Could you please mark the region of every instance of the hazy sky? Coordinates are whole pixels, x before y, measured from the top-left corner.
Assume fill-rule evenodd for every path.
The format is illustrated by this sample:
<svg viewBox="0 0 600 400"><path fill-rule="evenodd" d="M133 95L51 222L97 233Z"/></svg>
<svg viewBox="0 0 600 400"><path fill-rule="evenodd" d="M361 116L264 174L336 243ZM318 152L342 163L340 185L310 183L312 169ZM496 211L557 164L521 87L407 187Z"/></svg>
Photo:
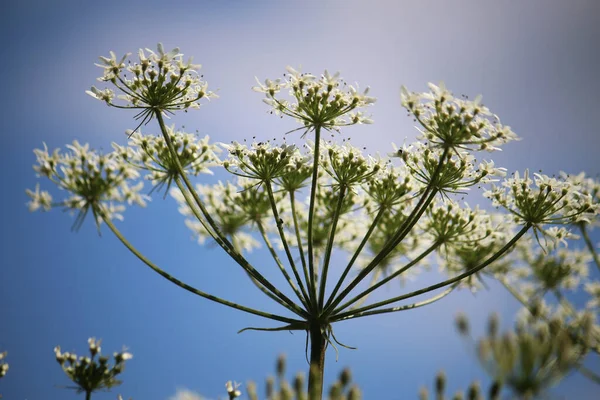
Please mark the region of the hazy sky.
<svg viewBox="0 0 600 400"><path fill-rule="evenodd" d="M77 234L70 231L73 218L57 209L45 214L28 214L24 190L35 186L33 149L46 142L50 148L61 147L75 139L109 151L111 142L125 143L124 130L134 127L133 114L110 108L84 94L102 71L92 64L113 49L118 55L163 42L166 48L177 47L203 65L204 77L221 97L188 114L174 117L173 122L224 143L233 139L278 137L296 125L269 115L260 95L251 91L255 77L280 77L286 65L303 66L304 71L340 70L347 81L369 85L378 102L371 110L375 125L348 128L343 134L373 152L387 153L392 141L399 144L416 136L413 123L400 106L399 89L402 84L413 90L425 90L427 82L444 81L456 94L483 95L484 103L524 140L505 146L504 152L492 155L497 164L513 171L529 168L551 174L561 171L600 174L597 116L600 105L600 53L600 1L527 1L459 1L322 1L318 2L266 1L102 1L20 1L1 6L0 37L4 54L1 70L3 74L1 172L3 178L0 278L0 351L8 350L9 373L0 383L0 391L6 399L76 399L76 394L55 387L68 384L51 351L56 345L83 354L88 336L102 337L105 351L114 352L126 344L134 355L123 375L125 383L111 394L98 394L96 399L116 399L116 392L142 400L167 399L179 388L189 388L213 399L223 395L226 380L263 382L280 352L288 353L289 371L306 370L303 334L249 332L236 334L246 326L273 326L268 322L187 294L142 266L106 229L99 238L90 219ZM367 399L414 399L421 384L430 385L438 368L447 370L450 389L465 388L472 379L486 380L471 349L460 340L453 327L454 314L465 310L479 333L490 311L498 311L509 326L517 306L500 287L493 285L488 293L459 292L428 308L342 323L335 326L337 339L359 350L341 350L337 364L334 351L329 351L326 379L330 383L342 367L350 366ZM193 242L173 199L156 197L147 209L128 209L120 229L148 256L176 276L206 291L260 308L275 310L217 248L200 247ZM597 387L576 375L565 380L553 393L559 398L591 400ZM395 285L388 292L407 290Z"/></svg>

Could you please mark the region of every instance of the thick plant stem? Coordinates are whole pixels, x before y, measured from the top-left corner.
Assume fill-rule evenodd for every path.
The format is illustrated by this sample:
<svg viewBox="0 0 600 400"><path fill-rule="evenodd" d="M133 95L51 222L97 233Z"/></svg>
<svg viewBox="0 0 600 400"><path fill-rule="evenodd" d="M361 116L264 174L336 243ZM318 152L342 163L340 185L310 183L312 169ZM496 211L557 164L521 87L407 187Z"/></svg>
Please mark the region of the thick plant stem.
<svg viewBox="0 0 600 400"><path fill-rule="evenodd" d="M309 400L322 400L322 395L323 381L325 362L325 354L327 343L326 338L323 331L324 327L317 322L313 322L310 326L309 330L310 340L310 369L308 386Z"/></svg>
<svg viewBox="0 0 600 400"><path fill-rule="evenodd" d="M86 400L91 400L91 396L92 392L90 391L86 391Z"/></svg>

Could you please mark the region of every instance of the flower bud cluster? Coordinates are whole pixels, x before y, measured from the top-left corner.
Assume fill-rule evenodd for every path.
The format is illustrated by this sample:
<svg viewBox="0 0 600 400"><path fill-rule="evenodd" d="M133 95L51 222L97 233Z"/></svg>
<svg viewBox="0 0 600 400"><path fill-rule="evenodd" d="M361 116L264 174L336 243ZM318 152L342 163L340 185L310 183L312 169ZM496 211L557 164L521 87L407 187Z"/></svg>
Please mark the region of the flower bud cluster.
<svg viewBox="0 0 600 400"><path fill-rule="evenodd" d="M527 169L522 178L518 172L514 173L513 177L505 180L501 187L494 187L483 195L493 200L493 206L502 206L514 215L516 223L523 224L529 223L539 230L543 224L566 224L573 223L583 214L595 216L600 209L600 203L593 203L592 195L585 195L577 191L577 187L565 180L552 178L541 174L534 174L534 181L530 177L529 171ZM544 231L550 233L557 241L566 239L564 232L556 231ZM531 187L534 182L536 187Z"/></svg>
<svg viewBox="0 0 600 400"><path fill-rule="evenodd" d="M301 154L300 152L296 152L296 154L292 155L283 175L276 180L282 191L289 192L295 192L306 186L313 173L313 169L312 158ZM319 175L322 176L322 171L319 169Z"/></svg>
<svg viewBox="0 0 600 400"><path fill-rule="evenodd" d="M81 145L75 140L72 145L67 145L69 151L62 153L57 149L50 155L45 144L43 149L34 150L37 160L34 170L41 176L46 177L61 189L69 193L68 197L57 203L52 203L52 196L46 191L39 192L39 184L34 192L28 189L27 193L31 198L29 209L33 211L42 207L47 210L54 206L62 206L70 210L79 212L74 228L80 227L86 214L91 210L98 225L104 218L113 219L122 219L121 213L125 208L124 203L145 206L148 197L140 193L143 187L143 182L131 183L139 177L138 171L114 152L104 155L89 149L89 144Z"/></svg>
<svg viewBox="0 0 600 400"><path fill-rule="evenodd" d="M232 400L241 396L242 395L241 391L237 389L240 385L240 383L229 381L225 383L226 390L227 392L230 400Z"/></svg>
<svg viewBox="0 0 600 400"><path fill-rule="evenodd" d="M422 220L422 227L431 237L433 241L445 246L445 247L456 246L460 247L464 244L471 244L488 238L492 233L492 227L489 216L482 210L477 208L473 210L467 207L461 208L459 204L451 200L444 201L438 200L427 211L428 217Z"/></svg>
<svg viewBox="0 0 600 400"><path fill-rule="evenodd" d="M279 146L272 146L270 142L254 142L250 147L236 142L229 144L220 144L229 151L230 157L223 162L223 166L230 172L235 175L247 178L255 179L261 182L270 182L285 175L289 170L290 164L300 156L296 146L283 144Z"/></svg>
<svg viewBox="0 0 600 400"><path fill-rule="evenodd" d="M532 252L522 252L522 258L525 262L529 270L531 282L535 285L540 292L559 289L574 290L578 288L580 282L588 277L589 271L588 265L592 260L591 254L586 250L560 248L551 252L538 250L536 255Z"/></svg>
<svg viewBox="0 0 600 400"><path fill-rule="evenodd" d="M376 160L370 156L364 157L361 150L348 144L339 145L323 141L322 147L324 150L324 155L322 158L321 163L326 172L333 178L335 185L347 188L366 183L383 168L383 164L381 160Z"/></svg>
<svg viewBox="0 0 600 400"><path fill-rule="evenodd" d="M357 266L361 268L365 267L372 261L373 257L381 252L389 243L389 241L402 225L408 216L404 213L411 211L407 208L408 204L403 204L393 209L388 209L382 213L379 223L371 235L367 244L367 251L361 252L357 259ZM384 276L394 272L402 266L401 258L411 259L419 255L423 250L424 242L420 240L420 233L413 229L378 265L376 271L382 272ZM414 268L403 273L401 279L404 281L407 276L414 276L418 268ZM418 265L422 266L427 263L423 261ZM362 235L358 235L361 240Z"/></svg>
<svg viewBox="0 0 600 400"><path fill-rule="evenodd" d="M473 228L478 225L478 229L471 229L471 232L460 235L453 240L452 245L445 247L445 253L440 262L441 267L452 276L469 271L479 266L488 259L496 254L514 234L514 227L505 214L487 214L487 219L482 212L481 217L476 217L474 222L470 223L469 227ZM496 277L504 277L513 267L514 260L505 255L482 270L476 273L474 277L479 277L484 274ZM464 281L472 291L478 287L477 281L471 276Z"/></svg>
<svg viewBox="0 0 600 400"><path fill-rule="evenodd" d="M466 394L466 398L463 391L458 391L452 396L452 400L461 400L465 399L472 400L483 400L482 391L479 382L475 381L469 385ZM447 386L447 377L443 370L436 375L434 382L435 399L446 399L445 393ZM491 383L490 387L488 390L488 395L487 399L492 400L498 400L502 386L500 382L496 381ZM419 400L429 400L429 392L426 387L421 387L419 394Z"/></svg>
<svg viewBox="0 0 600 400"><path fill-rule="evenodd" d="M493 315L488 324L488 335L477 342L477 354L482 365L494 380L501 382L520 398L530 398L539 396L563 378L573 368L579 364L588 350L587 346L577 342L565 327L560 319L554 319L545 324L538 320L532 321L521 320L517 325L515 330L502 335L497 334L498 326L497 316ZM465 329L463 321L463 328L459 331L464 335L468 335L468 325Z"/></svg>
<svg viewBox="0 0 600 400"><path fill-rule="evenodd" d="M238 178L235 182L219 183L212 185L197 185L196 189L203 201L207 210L223 234L230 238L236 248L248 251L260 247L260 243L251 235L252 224L264 224L264 220L272 220L271 204L265 189L258 187L255 181L244 178ZM188 218L185 222L197 238L199 243L204 243L207 238L213 238L204 223L200 222L194 215L180 190L172 189L171 194L179 204L179 211ZM274 193L277 204L281 199L281 193ZM272 224L268 224L268 229L273 229Z"/></svg>
<svg viewBox="0 0 600 400"><path fill-rule="evenodd" d="M584 196L591 198L591 202L594 204L600 204L600 180L594 179L586 176L584 172L582 172L577 175L570 175L561 171L560 178L571 184L574 190ZM577 215L574 222L579 223L577 224L591 225L592 227L600 225L600 219L594 217L597 215L590 211ZM569 210L573 212L577 210Z"/></svg>
<svg viewBox="0 0 600 400"><path fill-rule="evenodd" d="M430 92L424 93L418 93L410 92L403 86L401 90L401 98L402 104L415 118L423 126L422 138L430 142L434 147L445 148L494 151L499 150L499 146L511 141L518 139L509 127L501 124L498 117L490 112L488 108L480 104L481 99L480 95L473 101L455 98L451 92L446 89L442 82L439 86L429 83Z"/></svg>
<svg viewBox="0 0 600 400"><path fill-rule="evenodd" d="M217 96L208 89L208 85L197 72L201 66L192 63L192 57L185 63L178 47L166 53L160 42L156 52L149 49L138 51L139 62L126 61L131 53L127 53L119 60L111 50L110 57L100 57L101 64L95 64L103 69L103 75L97 79L102 82L109 82L113 84L117 91L121 93L116 97L125 103L114 103L115 93L111 88L99 89L93 86L86 93L95 98L105 102L109 105L121 108L143 109L138 116L143 118L143 122L152 117L151 113L157 110L164 111L173 111L200 107L199 99Z"/></svg>
<svg viewBox="0 0 600 400"><path fill-rule="evenodd" d="M597 313L600 313L600 281L591 281L584 284L584 290L589 294L590 298L586 305L587 308L592 310Z"/></svg>
<svg viewBox="0 0 600 400"><path fill-rule="evenodd" d="M7 351L0 353L0 378L4 377L6 375L9 368L9 364L4 361L5 357L6 359Z"/></svg>
<svg viewBox="0 0 600 400"><path fill-rule="evenodd" d="M475 158L467 152L457 152L453 155L448 155L442 160L443 150L418 142L406 148L406 154L403 158L408 169L416 180L425 186L430 185L445 194L454 193L462 193L474 185L495 182L494 176L505 176L505 168L495 168L493 161L480 163L479 168L475 169Z"/></svg>
<svg viewBox="0 0 600 400"><path fill-rule="evenodd" d="M367 194L379 208L391 209L402 203L410 200L413 193L417 188L417 182L412 179L412 177L406 168L394 167L389 165L372 176L371 179L367 180L363 186Z"/></svg>
<svg viewBox="0 0 600 400"><path fill-rule="evenodd" d="M142 135L141 133L128 131L130 138L128 146L120 146L113 143L113 147L123 160L139 169L147 172L146 179L150 180L156 189L161 190L166 184L168 190L172 182L178 175L178 169L176 161L172 155L163 136ZM216 166L220 163L217 154L221 151L218 146L209 142L209 137L200 138L193 134L175 130L174 126L167 127L167 133L176 150L181 165L186 173L196 176L201 173L213 174L210 168Z"/></svg>
<svg viewBox="0 0 600 400"><path fill-rule="evenodd" d="M272 107L272 112L289 116L300 122L307 131L320 127L327 129L337 129L342 126L373 123L371 119L355 110L375 103L375 98L368 96L369 89L368 87L361 93L358 88L344 83L338 72L331 76L326 69L320 78L306 73L302 73L288 66L284 81L277 79L266 79L263 85L257 78L258 86L252 87L256 91L265 94L264 102ZM294 100L290 102L279 98L278 94L283 89L288 89Z"/></svg>
<svg viewBox="0 0 600 400"><path fill-rule="evenodd" d="M339 188L332 187L331 179L326 175L320 178L315 197L315 207L312 239L315 255L322 254L326 246L330 234L331 226L339 199ZM358 210L364 207L365 198L362 192L355 193L350 191L345 194L339 213L334 246L341 250L351 250L355 244L355 240L365 231L364 220L360 215ZM295 202L295 214L298 226L302 246L306 248L308 241L308 198L306 202ZM286 207L280 215L289 245L298 247L294 229L294 216L291 211L289 200L282 200L281 205ZM281 241L276 238L277 243Z"/></svg>
<svg viewBox="0 0 600 400"><path fill-rule="evenodd" d="M73 388L79 392L90 393L101 390L109 389L123 383L116 378L123 372L125 366L125 362L133 358L132 354L124 350L113 354L114 361L114 365L109 365L109 357L101 355L101 341L91 337L88 341L90 356L79 356L74 353L66 352L62 354L60 346L56 346L54 350L57 362L61 365L63 370L69 378L77 386Z"/></svg>

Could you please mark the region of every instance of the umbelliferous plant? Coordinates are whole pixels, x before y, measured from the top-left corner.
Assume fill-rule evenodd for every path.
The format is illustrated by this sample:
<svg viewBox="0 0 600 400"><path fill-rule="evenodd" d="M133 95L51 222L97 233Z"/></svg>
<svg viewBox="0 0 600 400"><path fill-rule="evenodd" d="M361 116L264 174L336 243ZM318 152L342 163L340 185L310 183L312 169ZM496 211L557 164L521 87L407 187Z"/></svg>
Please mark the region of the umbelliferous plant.
<svg viewBox="0 0 600 400"><path fill-rule="evenodd" d="M309 375L308 392L320 399L326 347L337 342L332 326L339 321L401 311L429 305L461 287L475 288L484 269L500 273L508 267L502 261L520 239L532 234L538 243L561 242L568 234L565 226L598 214L598 200L572 180L518 172L494 187L507 172L489 160L476 161L481 151L494 152L518 137L477 99L457 98L442 85L429 84L429 92L418 93L402 88L402 104L420 126L420 141L397 149L387 157L366 154L339 138L345 126L373 123L363 110L376 102L368 90L346 84L337 73L317 76L288 67L282 79L267 79L254 87L274 114L296 120L301 126L287 134L297 136L297 144L257 137L252 143L218 144L166 125L164 117L199 107L204 100L216 97L198 71L200 66L184 60L178 48L166 53L160 43L157 51L139 50L137 61L127 61L129 54L119 59L114 53L100 58L103 75L98 79L110 87L89 89L88 94L111 107L134 110L139 124L129 132L128 144L113 144L114 151L104 155L76 142L63 151L36 150L36 172L56 184L68 196L56 202L47 191L29 191L31 210L63 207L78 214L73 228L78 228L90 212L99 230L103 222L136 257L167 280L201 297L277 322L280 326L252 329L305 331L310 342L310 364L314 372ZM223 299L184 283L156 265L133 246L114 224L128 204L144 205L150 196L142 193L143 178L150 181L154 191L173 194L199 242L217 243L246 273L255 287L282 307L283 314L270 313ZM436 284L370 304L364 304L369 295L394 279L400 279L435 261L448 276ZM266 275L247 260L246 254L263 243L288 286L276 287ZM503 214L470 207L459 197L471 188L491 184L485 195L498 207L509 211ZM233 175L231 180L213 185L192 183L192 177L221 167ZM160 133L156 136L141 132L140 127L156 120ZM408 303L397 303L434 292L431 297ZM334 253L348 256L342 264ZM332 133L333 140L325 140L325 133Z"/></svg>
<svg viewBox="0 0 600 400"><path fill-rule="evenodd" d="M74 386L67 386L67 388L75 390L76 392L85 394L86 400L91 399L92 393L104 390L108 390L114 387L118 386L122 383L117 377L123 372L126 361L132 358L132 354L125 350L113 353L114 361L114 366L109 363L110 358L101 354L101 341L94 338L89 338L88 341L90 356L79 356L72 352L61 352L60 345L54 348L56 359L69 379L74 383Z"/></svg>

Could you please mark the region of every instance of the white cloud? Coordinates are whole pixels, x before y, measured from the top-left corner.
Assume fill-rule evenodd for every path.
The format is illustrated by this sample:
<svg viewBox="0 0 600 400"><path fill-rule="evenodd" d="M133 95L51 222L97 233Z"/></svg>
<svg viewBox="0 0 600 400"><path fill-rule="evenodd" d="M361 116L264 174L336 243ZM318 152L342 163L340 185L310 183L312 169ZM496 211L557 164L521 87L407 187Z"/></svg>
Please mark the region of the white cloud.
<svg viewBox="0 0 600 400"><path fill-rule="evenodd" d="M168 399L171 400L205 400L199 393L191 391L187 389L185 389L179 388L181 389L177 389L176 393Z"/></svg>

